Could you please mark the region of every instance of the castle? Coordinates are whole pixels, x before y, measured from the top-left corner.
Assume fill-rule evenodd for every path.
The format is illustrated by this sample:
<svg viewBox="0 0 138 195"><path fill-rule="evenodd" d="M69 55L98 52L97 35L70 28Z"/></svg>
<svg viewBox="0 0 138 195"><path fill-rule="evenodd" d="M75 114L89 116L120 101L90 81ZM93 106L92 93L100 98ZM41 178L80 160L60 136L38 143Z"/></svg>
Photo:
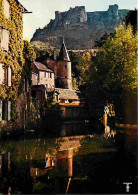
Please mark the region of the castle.
<svg viewBox="0 0 138 195"><path fill-rule="evenodd" d="M48 43L53 46L57 48L61 47L60 46L61 37L65 37L66 44L69 50L70 49L89 49L93 47L94 47L95 41L99 39L105 32L110 33L114 32L115 28L117 28L121 23L129 11L129 10L122 9L118 9L118 5L114 4L116 5L110 5L107 11L86 12L85 7L83 6L77 6L74 8L70 8L68 11L64 12L60 12L56 11L55 14L55 19L50 21L50 23L42 29L37 29L33 36L32 41L31 39L32 42L37 41Z"/></svg>

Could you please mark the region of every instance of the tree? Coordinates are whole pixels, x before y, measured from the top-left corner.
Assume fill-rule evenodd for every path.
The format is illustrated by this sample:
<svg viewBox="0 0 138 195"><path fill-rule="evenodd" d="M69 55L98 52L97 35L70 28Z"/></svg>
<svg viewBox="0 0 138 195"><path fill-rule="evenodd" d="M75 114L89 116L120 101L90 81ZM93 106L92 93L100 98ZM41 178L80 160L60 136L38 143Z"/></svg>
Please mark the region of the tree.
<svg viewBox="0 0 138 195"><path fill-rule="evenodd" d="M138 32L137 31L137 10L136 9L134 10L129 11L127 15L124 20L124 21L128 27L129 23L130 24L132 25L134 33Z"/></svg>
<svg viewBox="0 0 138 195"><path fill-rule="evenodd" d="M85 74L88 70L91 62L92 56L92 52L88 51L84 51L74 52L72 51L68 54L70 54L70 58L72 63L72 72L73 82L73 86L76 86L75 89L79 89L77 88L85 81L84 77L87 75Z"/></svg>
<svg viewBox="0 0 138 195"><path fill-rule="evenodd" d="M93 60L89 69L89 74L85 81L85 84L80 87L81 95L82 102L84 103L84 107L89 118L98 118L102 117L105 106L109 103L113 104L115 108L116 116L119 119L125 119L125 113L127 101L129 94L136 94L136 73L137 51L137 36L133 34L133 30L131 26L126 27L125 25L121 25L116 31L116 33L112 39L108 39L97 54Z"/></svg>
<svg viewBox="0 0 138 195"><path fill-rule="evenodd" d="M22 76L27 79L28 79L28 80L31 85L31 81L32 67L31 65L33 61L34 59L35 61L36 55L33 48L30 43L31 42L29 42L25 40L23 43L24 45L23 50L23 54L25 62L23 74Z"/></svg>
<svg viewBox="0 0 138 195"><path fill-rule="evenodd" d="M107 39L111 39L115 34L115 32L113 33L108 34L105 32L101 38L99 40L95 41L95 47L101 47L106 43Z"/></svg>

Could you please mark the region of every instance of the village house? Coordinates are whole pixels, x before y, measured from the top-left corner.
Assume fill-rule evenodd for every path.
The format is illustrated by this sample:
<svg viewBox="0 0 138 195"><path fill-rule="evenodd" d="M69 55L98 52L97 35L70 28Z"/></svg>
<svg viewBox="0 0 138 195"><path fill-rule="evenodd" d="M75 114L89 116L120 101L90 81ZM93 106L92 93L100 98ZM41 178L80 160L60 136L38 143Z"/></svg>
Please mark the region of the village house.
<svg viewBox="0 0 138 195"><path fill-rule="evenodd" d="M18 0L0 0L0 126L8 125L10 121L15 121L16 116L16 112L18 109L18 107L16 111L16 101L17 101L21 83L21 77L23 62L23 13L27 13L27 11Z"/></svg>
<svg viewBox="0 0 138 195"><path fill-rule="evenodd" d="M54 79L54 72L41 63L39 62L34 61L32 64L32 85L42 85L42 84L46 86L46 88L52 88L52 90L55 86Z"/></svg>
<svg viewBox="0 0 138 195"><path fill-rule="evenodd" d="M54 72L48 68L43 64L39 62L34 61L32 64L32 84L30 88L31 90L31 95L32 97L40 100L41 102L46 101L47 97L47 93L51 92L49 91L54 91L55 87L55 83Z"/></svg>

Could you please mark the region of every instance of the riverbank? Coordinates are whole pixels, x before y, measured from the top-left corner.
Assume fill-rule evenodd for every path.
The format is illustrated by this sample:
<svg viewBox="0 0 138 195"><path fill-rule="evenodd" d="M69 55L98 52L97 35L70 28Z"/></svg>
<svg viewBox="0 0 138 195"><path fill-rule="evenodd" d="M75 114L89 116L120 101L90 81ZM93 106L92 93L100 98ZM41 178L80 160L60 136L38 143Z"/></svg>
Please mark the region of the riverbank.
<svg viewBox="0 0 138 195"><path fill-rule="evenodd" d="M65 140L69 138L73 140L74 136L78 136L84 138L93 136L96 134L104 134L104 129L99 131L100 130L95 128L97 127L95 127L87 122L87 123L83 121L64 121L61 126L62 127L57 129L53 129L51 132L47 130L48 131L40 130L31 129L29 130L20 129L6 130L1 130L0 133L0 138L1 142L3 140L21 140L25 138L23 137L27 138L52 137L59 137L59 140L61 137ZM138 125L124 124L116 124L115 126L115 130L118 131L118 130L122 130L126 132L126 134L138 135ZM68 138L66 138L67 136Z"/></svg>
<svg viewBox="0 0 138 195"><path fill-rule="evenodd" d="M126 124L116 124L116 127L119 128L131 129L138 130L138 125Z"/></svg>

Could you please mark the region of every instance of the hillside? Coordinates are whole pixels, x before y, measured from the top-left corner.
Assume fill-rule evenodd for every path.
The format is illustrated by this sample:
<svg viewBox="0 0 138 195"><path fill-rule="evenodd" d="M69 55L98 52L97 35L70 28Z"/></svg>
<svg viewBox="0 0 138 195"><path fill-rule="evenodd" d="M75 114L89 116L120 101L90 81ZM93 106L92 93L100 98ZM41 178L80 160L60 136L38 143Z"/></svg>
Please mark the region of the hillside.
<svg viewBox="0 0 138 195"><path fill-rule="evenodd" d="M105 32L110 33L114 32L115 28L117 28L121 23L129 11L130 10L120 10L118 9L118 5L110 5L108 10L106 11L88 12L87 13L84 6L72 8L65 12L60 12L56 11L55 14L55 19L50 21L50 23L42 29L37 29L33 36L31 40L32 44L37 45L48 48L51 46L59 49L60 48L63 37L64 37L66 44L68 49L89 49L94 47L95 43L95 41L100 39L100 38Z"/></svg>

